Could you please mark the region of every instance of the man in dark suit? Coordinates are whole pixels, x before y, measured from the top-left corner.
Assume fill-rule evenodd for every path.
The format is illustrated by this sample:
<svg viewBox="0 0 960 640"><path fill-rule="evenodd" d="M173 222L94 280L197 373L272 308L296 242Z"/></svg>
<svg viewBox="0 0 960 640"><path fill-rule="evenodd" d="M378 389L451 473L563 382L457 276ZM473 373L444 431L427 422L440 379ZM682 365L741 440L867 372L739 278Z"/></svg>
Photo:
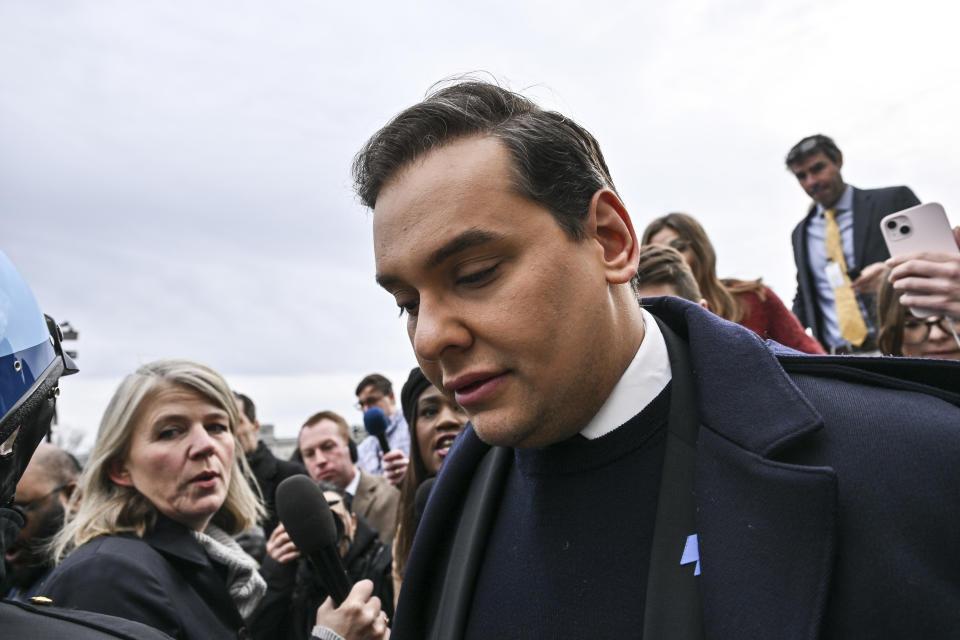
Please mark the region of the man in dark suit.
<svg viewBox="0 0 960 640"><path fill-rule="evenodd" d="M951 533L960 514L954 461L960 448L958 366L787 355L780 361L756 335L683 300L661 298L648 309L638 307L630 282L638 263L638 241L628 212L617 194L597 141L574 121L493 84L466 81L441 89L394 118L359 152L353 168L358 194L372 210L377 280L407 316L407 330L420 366L433 384L456 399L471 417L437 478L409 559L393 630L393 640L436 638L626 637L671 638L951 637L960 626L960 560Z"/></svg>
<svg viewBox="0 0 960 640"><path fill-rule="evenodd" d="M917 197L905 186L866 190L858 189L844 183L841 173L844 157L831 138L819 134L802 139L788 153L786 163L804 190L814 201L804 219L793 229L792 238L798 285L792 310L805 326L812 329L816 338L832 353L870 352L876 350L876 294L882 281L885 260L890 257L880 231L880 221L885 215L919 204ZM837 247L834 253L830 252L831 232Z"/></svg>

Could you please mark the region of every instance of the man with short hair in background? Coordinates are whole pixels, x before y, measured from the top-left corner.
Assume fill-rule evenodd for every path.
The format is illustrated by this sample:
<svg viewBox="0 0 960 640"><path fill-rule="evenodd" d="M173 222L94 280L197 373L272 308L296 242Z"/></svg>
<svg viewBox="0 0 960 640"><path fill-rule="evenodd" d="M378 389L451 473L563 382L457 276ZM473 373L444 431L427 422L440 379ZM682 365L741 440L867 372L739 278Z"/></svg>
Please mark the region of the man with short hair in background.
<svg viewBox="0 0 960 640"><path fill-rule="evenodd" d="M349 443L349 426L343 417L333 411L322 411L311 416L302 427L298 439L298 447L307 472L314 481L327 481L343 488L351 498L351 510L378 531L380 539L391 544L396 528L396 513L400 495L398 490L381 476L371 474L357 466L351 458Z"/></svg>
<svg viewBox="0 0 960 640"><path fill-rule="evenodd" d="M265 540L279 523L276 508L276 488L283 480L294 475L307 474L304 466L294 461L278 459L259 437L260 425L257 419L255 403L247 396L234 390L234 395L237 400L240 420L236 429L236 438L243 450L251 470L262 493L267 514L262 526Z"/></svg>
<svg viewBox="0 0 960 640"><path fill-rule="evenodd" d="M374 407L381 409L388 420L385 436L391 451L383 452L377 437L369 436L362 441L358 447L358 466L374 474L383 475L395 486L399 486L402 482L409 461L410 441L408 426L402 413L397 406L391 382L383 375L375 373L365 376L358 385L355 392L358 400L357 407L364 413Z"/></svg>
<svg viewBox="0 0 960 640"><path fill-rule="evenodd" d="M801 139L787 154L786 164L804 190L813 200L805 218L793 229L792 238L798 285L792 310L804 326L810 328L827 351L835 354L876 353L876 298L885 270L884 261L890 257L880 229L880 221L885 215L920 204L919 200L907 186L862 190L846 184L842 177L843 156L833 140L821 133Z"/></svg>
<svg viewBox="0 0 960 640"><path fill-rule="evenodd" d="M8 548L6 553L7 577L0 591L10 599L26 601L36 594L36 589L54 566L45 547L52 536L61 530L63 525L69 500L76 487L76 482L81 470L75 457L56 446L43 442L37 448L16 487L15 506L23 513L25 524L15 542Z"/></svg>

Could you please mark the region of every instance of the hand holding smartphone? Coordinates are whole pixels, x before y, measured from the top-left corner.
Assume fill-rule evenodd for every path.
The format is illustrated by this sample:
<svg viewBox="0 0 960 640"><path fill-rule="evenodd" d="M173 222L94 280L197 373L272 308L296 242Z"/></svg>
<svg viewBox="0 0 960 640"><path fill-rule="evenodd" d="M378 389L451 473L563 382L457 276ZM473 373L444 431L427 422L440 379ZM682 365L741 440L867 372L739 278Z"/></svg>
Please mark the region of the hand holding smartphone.
<svg viewBox="0 0 960 640"><path fill-rule="evenodd" d="M892 258L887 264L897 267L909 264L915 260L902 260L903 257L920 253L941 255L927 255L924 260L934 266L924 265L928 273L919 273L916 269L898 268L891 275L892 282L904 277L928 277L928 293L935 293L932 289L943 290L947 295L960 293L960 275L951 279L949 262L960 262L960 251L943 207L937 203L926 203L885 216L881 222L881 232ZM944 309L936 309L917 306L910 306L911 313L918 318L944 314ZM943 272L934 273L930 269Z"/></svg>

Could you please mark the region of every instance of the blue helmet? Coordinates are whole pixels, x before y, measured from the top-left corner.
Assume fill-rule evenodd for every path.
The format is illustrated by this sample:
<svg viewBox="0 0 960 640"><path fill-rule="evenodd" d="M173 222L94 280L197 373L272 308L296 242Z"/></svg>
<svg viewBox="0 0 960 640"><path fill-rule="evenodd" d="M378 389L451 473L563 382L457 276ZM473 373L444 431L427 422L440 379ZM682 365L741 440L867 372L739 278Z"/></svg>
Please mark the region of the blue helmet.
<svg viewBox="0 0 960 640"><path fill-rule="evenodd" d="M0 507L6 506L12 499L16 484L34 451L48 429L53 416L59 378L77 371L72 359L63 352L59 327L52 319L42 314L30 288L6 255L0 250Z"/></svg>

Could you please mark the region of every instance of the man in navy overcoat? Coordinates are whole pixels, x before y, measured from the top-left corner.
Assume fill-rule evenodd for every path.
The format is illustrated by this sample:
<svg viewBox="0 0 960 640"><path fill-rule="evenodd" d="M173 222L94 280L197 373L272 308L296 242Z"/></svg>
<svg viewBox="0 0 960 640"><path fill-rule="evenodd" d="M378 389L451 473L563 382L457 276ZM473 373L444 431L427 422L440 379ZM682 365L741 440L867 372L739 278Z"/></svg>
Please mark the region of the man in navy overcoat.
<svg viewBox="0 0 960 640"><path fill-rule="evenodd" d="M401 309L419 365L433 383L464 406L471 419L441 469L407 564L392 638L794 638L955 637L960 626L960 556L954 543L960 508L955 459L960 451L960 379L956 363L799 356L682 300L662 298L639 304L629 283L637 265L637 236L595 139L575 122L490 83L462 81L441 89L399 115L370 139L353 165L358 194L373 214L377 280Z"/></svg>

